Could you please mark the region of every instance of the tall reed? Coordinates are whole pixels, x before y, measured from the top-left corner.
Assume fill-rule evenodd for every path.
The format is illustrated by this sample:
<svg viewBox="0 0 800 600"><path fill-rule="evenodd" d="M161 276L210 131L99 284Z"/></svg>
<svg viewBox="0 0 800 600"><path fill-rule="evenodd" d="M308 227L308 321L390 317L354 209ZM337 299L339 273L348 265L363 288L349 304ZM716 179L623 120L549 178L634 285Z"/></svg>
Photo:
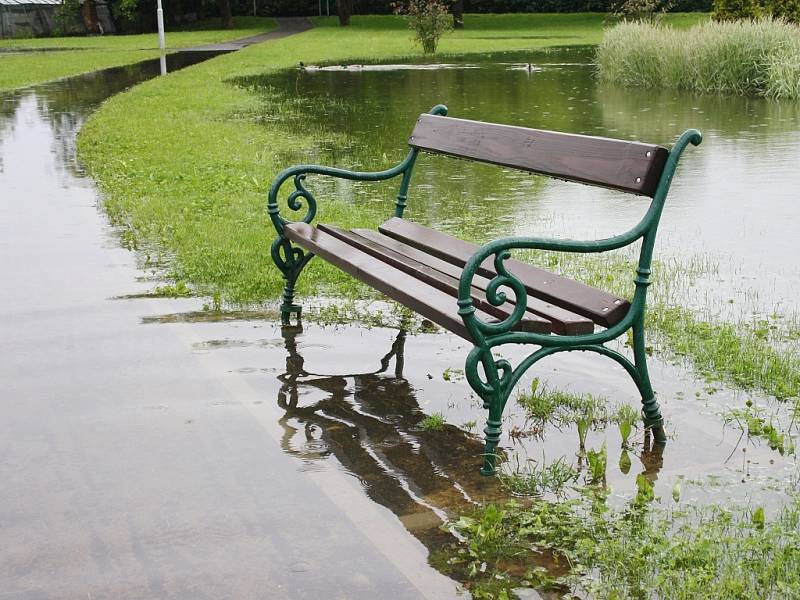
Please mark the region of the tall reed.
<svg viewBox="0 0 800 600"><path fill-rule="evenodd" d="M684 31L657 24L624 22L607 31L597 51L597 70L602 81L630 86L677 88L713 93L751 94L784 99L800 98L800 27L781 20L762 19L751 21L721 22L708 21Z"/></svg>

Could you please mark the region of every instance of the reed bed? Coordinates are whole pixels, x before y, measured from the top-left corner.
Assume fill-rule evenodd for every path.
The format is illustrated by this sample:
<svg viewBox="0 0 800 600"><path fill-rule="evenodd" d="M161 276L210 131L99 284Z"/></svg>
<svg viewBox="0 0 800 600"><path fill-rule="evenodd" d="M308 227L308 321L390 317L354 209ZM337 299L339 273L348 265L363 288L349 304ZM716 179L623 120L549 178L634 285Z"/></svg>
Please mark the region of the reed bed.
<svg viewBox="0 0 800 600"><path fill-rule="evenodd" d="M723 22L708 21L682 30L663 25L637 22L623 22L607 31L597 51L597 66L599 78L605 82L640 87L686 89L709 93L726 93L756 95L779 99L800 99L800 27L781 20L768 18L751 21Z"/></svg>

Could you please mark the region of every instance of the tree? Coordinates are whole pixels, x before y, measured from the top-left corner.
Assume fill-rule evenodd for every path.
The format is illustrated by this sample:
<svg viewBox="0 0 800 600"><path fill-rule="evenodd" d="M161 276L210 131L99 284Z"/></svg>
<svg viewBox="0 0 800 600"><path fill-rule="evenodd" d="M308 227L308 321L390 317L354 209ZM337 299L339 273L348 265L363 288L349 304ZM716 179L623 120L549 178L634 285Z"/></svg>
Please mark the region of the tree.
<svg viewBox="0 0 800 600"><path fill-rule="evenodd" d="M339 19L340 26L350 26L350 18L353 12L353 0L337 0L337 7Z"/></svg>
<svg viewBox="0 0 800 600"><path fill-rule="evenodd" d="M218 8L220 13L221 23L221 27L224 29L233 29L234 25L231 7L230 0L216 0Z"/></svg>
<svg viewBox="0 0 800 600"><path fill-rule="evenodd" d="M463 11L463 0L455 0L452 5L453 23L454 28L464 28Z"/></svg>

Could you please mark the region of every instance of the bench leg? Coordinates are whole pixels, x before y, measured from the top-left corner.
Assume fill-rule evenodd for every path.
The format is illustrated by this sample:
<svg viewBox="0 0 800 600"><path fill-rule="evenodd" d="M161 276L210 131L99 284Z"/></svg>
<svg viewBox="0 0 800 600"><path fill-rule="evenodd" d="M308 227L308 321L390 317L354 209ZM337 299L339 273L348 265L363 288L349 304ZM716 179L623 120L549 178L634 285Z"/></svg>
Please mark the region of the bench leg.
<svg viewBox="0 0 800 600"><path fill-rule="evenodd" d="M640 380L636 382L642 397L642 413L644 426L652 431L655 443L666 443L666 434L664 428L664 421L650 381L647 363L647 355L645 343L643 316L633 325L633 340L634 362Z"/></svg>
<svg viewBox="0 0 800 600"><path fill-rule="evenodd" d="M496 474L495 464L497 453L497 448L501 434L501 420L504 403L491 399L489 406L489 416L484 429L485 439L485 447L483 455L483 465L480 470L481 475L488 476L492 476Z"/></svg>
<svg viewBox="0 0 800 600"><path fill-rule="evenodd" d="M497 448L501 435L501 421L504 408L513 386L510 385L512 370L511 366L507 361L494 359L489 348L474 347L467 358L465 365L465 375L471 387L483 401L483 407L490 412L484 429L485 439L485 446L483 454L483 465L479 471L483 476L493 476L496 472L495 466L497 455ZM481 364L486 378L485 382L479 375L479 368Z"/></svg>
<svg viewBox="0 0 800 600"><path fill-rule="evenodd" d="M296 314L299 323L302 307L294 303L295 287L298 277L307 263L315 255L304 252L301 248L293 247L290 242L283 237L279 237L272 243L271 252L273 260L282 274L285 281L282 303L280 307L282 325L289 325L291 314Z"/></svg>

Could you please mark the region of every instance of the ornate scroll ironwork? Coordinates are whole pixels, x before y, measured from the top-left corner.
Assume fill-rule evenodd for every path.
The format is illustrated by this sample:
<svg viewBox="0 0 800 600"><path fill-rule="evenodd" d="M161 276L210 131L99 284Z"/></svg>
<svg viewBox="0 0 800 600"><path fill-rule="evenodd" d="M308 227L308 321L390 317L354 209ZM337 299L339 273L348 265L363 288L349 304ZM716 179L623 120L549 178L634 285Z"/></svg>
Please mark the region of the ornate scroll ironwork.
<svg viewBox="0 0 800 600"><path fill-rule="evenodd" d="M281 307L282 321L287 324L292 313L300 315L301 307L293 302L297 279L305 266L314 255L292 245L284 235L283 229L286 224L299 221L310 224L316 215L317 203L313 194L303 185L308 174L315 174L356 181L380 181L403 175L395 206L394 216L402 217L406 205L411 176L418 152L416 149L411 149L403 161L390 169L374 172L362 172L316 165L298 165L285 170L276 177L271 186L268 195L268 213L279 237L272 242L271 253L274 262L283 275L285 281L285 285ZM305 215L292 222L281 215L278 200L279 190L288 179L293 179L295 189L287 198L286 202L289 209L296 212L306 209ZM443 105L436 105L431 109L430 114L447 115L447 108Z"/></svg>

